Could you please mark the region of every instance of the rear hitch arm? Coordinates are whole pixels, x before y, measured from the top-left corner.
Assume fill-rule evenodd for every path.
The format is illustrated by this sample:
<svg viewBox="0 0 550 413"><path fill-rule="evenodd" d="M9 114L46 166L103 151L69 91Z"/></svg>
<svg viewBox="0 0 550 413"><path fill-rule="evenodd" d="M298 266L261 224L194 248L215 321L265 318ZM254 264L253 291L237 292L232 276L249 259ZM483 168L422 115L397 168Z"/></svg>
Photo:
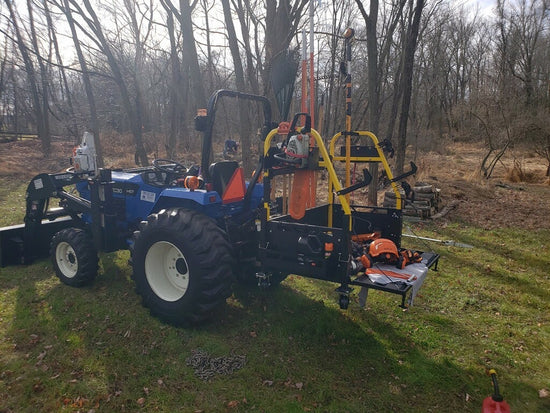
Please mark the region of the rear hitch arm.
<svg viewBox="0 0 550 413"><path fill-rule="evenodd" d="M346 188L344 188L336 192L336 195L340 196L341 195L345 195L356 190L369 185L369 184L372 180L372 176L367 169L363 169L363 173L364 177L363 181L357 183Z"/></svg>
<svg viewBox="0 0 550 413"><path fill-rule="evenodd" d="M410 162L411 170L391 179L390 183L391 182L396 182L401 180L416 173L418 168L417 168L416 164L412 161Z"/></svg>

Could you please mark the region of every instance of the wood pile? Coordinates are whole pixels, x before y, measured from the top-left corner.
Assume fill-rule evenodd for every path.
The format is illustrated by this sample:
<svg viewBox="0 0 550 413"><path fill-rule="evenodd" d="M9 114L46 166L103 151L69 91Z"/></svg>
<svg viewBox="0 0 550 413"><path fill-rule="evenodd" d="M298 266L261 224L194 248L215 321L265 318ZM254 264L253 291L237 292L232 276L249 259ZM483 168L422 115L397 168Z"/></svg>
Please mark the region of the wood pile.
<svg viewBox="0 0 550 413"><path fill-rule="evenodd" d="M405 199L405 193L400 187L401 198L404 203L403 210L403 215L420 217L421 218L429 218L436 214L441 209L441 199L440 194L441 190L428 183L418 182L412 188L414 195L413 202L409 199ZM395 208L396 204L396 196L392 189L385 192L383 206Z"/></svg>

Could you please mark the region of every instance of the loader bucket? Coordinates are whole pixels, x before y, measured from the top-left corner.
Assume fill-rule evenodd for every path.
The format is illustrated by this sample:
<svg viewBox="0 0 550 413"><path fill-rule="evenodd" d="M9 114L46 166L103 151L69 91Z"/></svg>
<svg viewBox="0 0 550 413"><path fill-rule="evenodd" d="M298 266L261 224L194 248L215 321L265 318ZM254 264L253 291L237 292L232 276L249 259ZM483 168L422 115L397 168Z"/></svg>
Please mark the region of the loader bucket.
<svg viewBox="0 0 550 413"><path fill-rule="evenodd" d="M70 217L63 217L52 221L43 221L34 233L25 240L25 224L16 225L0 228L0 267L22 264L30 264L33 260L44 258L49 255L49 247L51 239L56 232L71 225L72 221ZM24 245L27 241L27 246Z"/></svg>

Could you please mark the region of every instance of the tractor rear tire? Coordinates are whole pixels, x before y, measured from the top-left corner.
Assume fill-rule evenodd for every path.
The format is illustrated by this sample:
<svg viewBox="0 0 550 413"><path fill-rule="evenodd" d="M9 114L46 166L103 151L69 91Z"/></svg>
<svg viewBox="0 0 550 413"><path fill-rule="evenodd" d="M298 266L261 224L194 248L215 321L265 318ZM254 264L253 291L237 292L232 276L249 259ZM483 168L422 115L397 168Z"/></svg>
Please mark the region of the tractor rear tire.
<svg viewBox="0 0 550 413"><path fill-rule="evenodd" d="M142 223L139 231L134 234L134 244L131 249L133 270L133 276L138 294L142 297L143 305L149 308L152 314L164 321L174 325L196 325L211 317L224 303L231 294L231 284L233 280L231 246L224 231L210 218L199 212L182 208L173 208L151 215Z"/></svg>
<svg viewBox="0 0 550 413"><path fill-rule="evenodd" d="M57 277L65 284L75 287L80 287L91 284L94 280L98 271L98 256L91 237L85 230L77 228L66 228L56 233L52 239L50 246L50 253L52 261Z"/></svg>

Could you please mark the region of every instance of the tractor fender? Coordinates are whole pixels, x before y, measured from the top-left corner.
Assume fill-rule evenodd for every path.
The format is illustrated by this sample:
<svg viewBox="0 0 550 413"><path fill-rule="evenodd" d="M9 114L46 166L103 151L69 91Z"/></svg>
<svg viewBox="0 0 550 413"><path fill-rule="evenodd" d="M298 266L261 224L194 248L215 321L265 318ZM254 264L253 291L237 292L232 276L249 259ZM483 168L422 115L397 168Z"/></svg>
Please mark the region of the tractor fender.
<svg viewBox="0 0 550 413"><path fill-rule="evenodd" d="M164 209L179 207L183 207L189 209L199 211L213 218L218 218L221 213L222 200L218 193L213 191L197 190L193 191L183 188L167 188L161 192L156 203L151 212L152 213L156 213Z"/></svg>

